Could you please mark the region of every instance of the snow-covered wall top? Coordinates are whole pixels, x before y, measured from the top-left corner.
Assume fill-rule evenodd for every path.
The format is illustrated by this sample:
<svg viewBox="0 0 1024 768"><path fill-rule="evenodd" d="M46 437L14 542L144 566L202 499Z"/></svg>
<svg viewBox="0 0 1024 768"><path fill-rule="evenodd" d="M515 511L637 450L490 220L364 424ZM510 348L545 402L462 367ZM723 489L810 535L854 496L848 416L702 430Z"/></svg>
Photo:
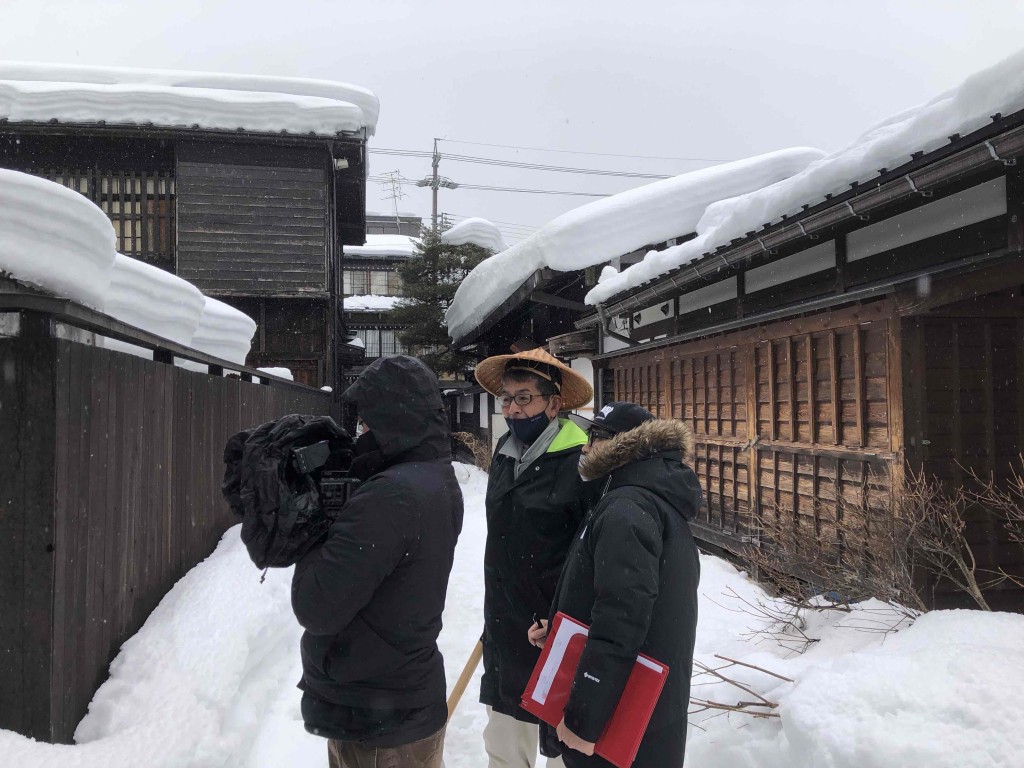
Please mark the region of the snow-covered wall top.
<svg viewBox="0 0 1024 768"><path fill-rule="evenodd" d="M206 297L191 283L148 264L117 253L114 229L106 215L84 196L53 182L18 172L0 169L0 272L62 298L68 298L162 337L242 365L257 325L251 318L219 301ZM120 342L106 345L118 349L138 349Z"/></svg>
<svg viewBox="0 0 1024 768"><path fill-rule="evenodd" d="M760 230L765 224L799 212L804 204L817 204L827 195L847 191L851 183L866 181L877 175L878 168L895 167L909 161L912 152L927 152L944 146L953 134L966 135L989 124L994 113L1008 114L1024 109L1024 50L995 65L969 77L961 84L920 106L903 111L873 126L848 146L810 164L800 173L770 186L709 206L697 225L698 238L660 252L649 252L643 261L600 283L585 297L588 304L603 303L612 297L654 279L679 266L694 261L750 231Z"/></svg>
<svg viewBox="0 0 1024 768"><path fill-rule="evenodd" d="M473 244L496 253L502 252L508 248L498 228L491 222L485 219L476 217L466 219L442 233L441 238L442 242L453 245Z"/></svg>
<svg viewBox="0 0 1024 768"><path fill-rule="evenodd" d="M524 240L483 262L470 273L460 287L446 315L449 333L456 340L462 338L496 308L538 269L547 267L560 271L576 270L599 264L647 245L684 235L693 231L704 211L710 203L754 190L790 177L825 155L817 149L792 148L696 171L636 188L580 207L558 217Z"/></svg>
<svg viewBox="0 0 1024 768"><path fill-rule="evenodd" d="M156 267L117 253L111 272L111 285L103 307L106 313L129 324L186 346L190 344L204 310L205 297L193 284Z"/></svg>
<svg viewBox="0 0 1024 768"><path fill-rule="evenodd" d="M205 304L197 327L192 336L191 347L206 353L238 364L243 364L250 350L251 342L257 328L256 322L246 314L212 297L205 297Z"/></svg>
<svg viewBox="0 0 1024 768"><path fill-rule="evenodd" d="M111 68L12 62L0 62L0 117L13 121L40 122L52 120L75 123L150 124L165 127L186 127L197 125L203 128L328 135L366 130L369 136L374 133L379 113L379 101L371 91L357 86L328 81L248 75Z"/></svg>
<svg viewBox="0 0 1024 768"><path fill-rule="evenodd" d="M6 273L18 280L96 309L102 309L110 284L110 273L115 257L115 234L111 222L100 209L81 195L60 185L26 174L0 168L0 273Z"/></svg>
<svg viewBox="0 0 1024 768"><path fill-rule="evenodd" d="M343 249L344 255L358 255L372 257L408 257L415 254L419 239L410 236L382 234L368 234L366 238L366 244L362 246L344 245Z"/></svg>

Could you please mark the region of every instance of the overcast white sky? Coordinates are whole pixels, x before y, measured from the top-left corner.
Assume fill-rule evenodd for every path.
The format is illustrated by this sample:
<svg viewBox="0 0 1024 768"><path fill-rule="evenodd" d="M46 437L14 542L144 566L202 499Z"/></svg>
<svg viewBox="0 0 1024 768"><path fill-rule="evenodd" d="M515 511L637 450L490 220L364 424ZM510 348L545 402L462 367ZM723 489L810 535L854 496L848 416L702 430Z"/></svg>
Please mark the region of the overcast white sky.
<svg viewBox="0 0 1024 768"><path fill-rule="evenodd" d="M883 117L924 101L1024 46L1024 3L1007 0L857 0L853 2L778 0L544 0L417 2L413 0L167 0L161 3L120 0L0 0L0 57L11 60L240 72L334 79L370 87L382 101L381 120L370 147L431 150L433 137L448 138L441 151L554 165L667 174L682 173L707 163L505 149L458 143L454 140L598 153L729 160L800 144L835 150ZM459 216L483 216L500 222L511 239L588 200L584 197L442 189L440 210ZM644 182L598 176L518 170L444 160L441 172L456 182L559 191L616 192ZM395 170L412 179L429 173L429 159L371 155L371 174ZM399 208L429 217L430 190L407 187ZM369 185L367 205L370 210L391 210L378 184Z"/></svg>

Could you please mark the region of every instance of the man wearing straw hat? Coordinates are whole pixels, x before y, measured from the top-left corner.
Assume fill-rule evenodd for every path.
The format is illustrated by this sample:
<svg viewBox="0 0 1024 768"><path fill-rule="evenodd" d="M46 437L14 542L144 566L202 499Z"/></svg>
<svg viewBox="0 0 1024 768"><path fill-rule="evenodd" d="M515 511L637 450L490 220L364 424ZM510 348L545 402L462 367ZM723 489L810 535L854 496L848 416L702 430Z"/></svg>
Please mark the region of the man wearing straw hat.
<svg viewBox="0 0 1024 768"><path fill-rule="evenodd" d="M592 400L593 388L582 376L540 348L486 358L474 370L479 383L499 400L509 431L498 443L491 466L486 499L487 533L484 569L485 587L483 647L484 668L479 701L487 706L488 720L483 737L491 768L533 768L538 750L538 720L520 707L521 697L540 652L525 639L522 628L538 616L547 617L568 547L589 505L590 489L581 482L577 468L588 436L570 420L557 418L560 411L582 407ZM548 766L562 766L561 759L548 760Z"/></svg>

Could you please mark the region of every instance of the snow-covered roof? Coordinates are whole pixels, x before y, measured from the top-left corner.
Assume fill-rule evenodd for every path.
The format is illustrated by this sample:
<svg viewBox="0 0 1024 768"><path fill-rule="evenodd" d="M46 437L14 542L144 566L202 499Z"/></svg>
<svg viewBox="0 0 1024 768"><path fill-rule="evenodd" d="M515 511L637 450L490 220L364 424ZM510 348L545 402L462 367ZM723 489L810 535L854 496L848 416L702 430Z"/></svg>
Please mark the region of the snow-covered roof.
<svg viewBox="0 0 1024 768"><path fill-rule="evenodd" d="M709 205L697 225L695 239L660 252L649 252L641 262L602 282L587 294L587 304L598 304L706 255L737 238L801 211L803 205L820 203L828 193L834 195L848 190L852 182L864 182L876 177L879 169L897 167L909 161L913 152L928 152L944 146L953 134L966 135L991 123L991 115L1012 113L1024 109L1024 54L1024 49L994 66L970 76L959 85L921 105L898 113L871 127L849 145L811 163L799 173L779 182L734 198Z"/></svg>
<svg viewBox="0 0 1024 768"><path fill-rule="evenodd" d="M396 213L391 211L384 211L386 212L366 210L366 214L367 218L384 219L395 219L396 215L399 218L413 218L420 219L419 214L412 212L404 212L400 211Z"/></svg>
<svg viewBox="0 0 1024 768"><path fill-rule="evenodd" d="M402 301L402 297L371 295L355 296L345 297L343 301L344 311L361 312L365 312L386 311L394 308L398 303Z"/></svg>
<svg viewBox="0 0 1024 768"><path fill-rule="evenodd" d="M353 255L368 257L408 257L414 255L419 240L412 236L389 234L367 234L365 245L361 246L344 245L343 250L344 254L349 256Z"/></svg>
<svg viewBox="0 0 1024 768"><path fill-rule="evenodd" d="M453 245L473 244L496 253L502 252L508 248L498 228L491 222L482 218L475 217L466 219L442 233L441 238L442 242Z"/></svg>
<svg viewBox="0 0 1024 768"><path fill-rule="evenodd" d="M571 271L599 264L647 245L691 233L709 204L778 182L797 173L825 155L817 149L792 148L696 171L646 185L582 206L558 217L524 240L479 264L461 285L446 315L449 333L457 341L477 326L536 271L544 267L560 271Z"/></svg>
<svg viewBox="0 0 1024 768"><path fill-rule="evenodd" d="M357 86L329 81L265 76L98 67L12 62L0 62L0 118L16 122L62 122L78 124L97 123L216 129L323 135L328 136L365 130L368 136L374 134L379 112L379 101L371 91Z"/></svg>
<svg viewBox="0 0 1024 768"><path fill-rule="evenodd" d="M202 294L194 285L159 268L117 253L114 228L107 216L85 197L58 184L23 173L0 169L0 272L59 297L71 299L168 340L203 351L238 364L244 363L257 324L238 310ZM139 349L127 344L110 342L110 348Z"/></svg>

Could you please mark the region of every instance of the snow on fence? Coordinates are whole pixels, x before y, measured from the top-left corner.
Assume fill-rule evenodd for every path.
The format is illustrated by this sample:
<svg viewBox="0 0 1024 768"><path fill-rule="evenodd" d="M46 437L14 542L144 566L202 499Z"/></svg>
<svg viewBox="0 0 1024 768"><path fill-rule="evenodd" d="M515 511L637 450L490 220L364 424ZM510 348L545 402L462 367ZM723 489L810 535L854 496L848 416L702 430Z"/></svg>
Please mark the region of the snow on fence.
<svg viewBox="0 0 1024 768"><path fill-rule="evenodd" d="M52 742L68 742L120 646L136 632L173 583L211 552L233 519L220 494L223 445L233 432L294 412L331 414L333 396L185 348L72 302L8 284L0 284L0 329L18 334L0 337L0 442L10 448L0 466L0 644L0 727ZM152 350L158 362L60 338L52 330L70 325ZM212 375L196 373L168 363L180 355L210 367ZM237 370L239 378L222 376L224 370Z"/></svg>

